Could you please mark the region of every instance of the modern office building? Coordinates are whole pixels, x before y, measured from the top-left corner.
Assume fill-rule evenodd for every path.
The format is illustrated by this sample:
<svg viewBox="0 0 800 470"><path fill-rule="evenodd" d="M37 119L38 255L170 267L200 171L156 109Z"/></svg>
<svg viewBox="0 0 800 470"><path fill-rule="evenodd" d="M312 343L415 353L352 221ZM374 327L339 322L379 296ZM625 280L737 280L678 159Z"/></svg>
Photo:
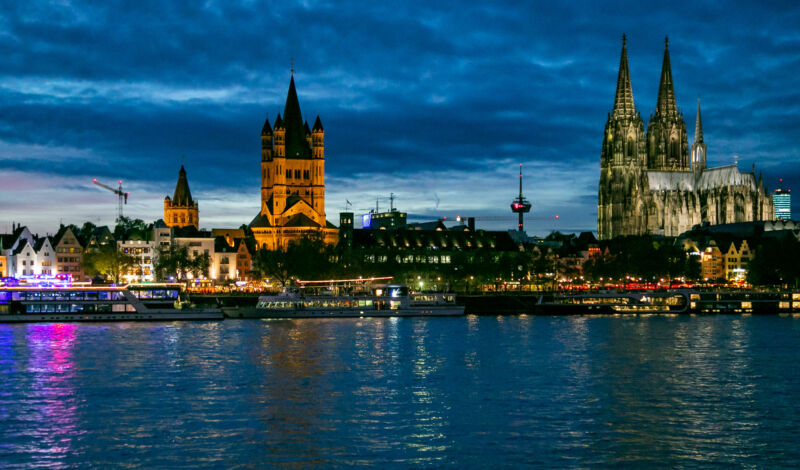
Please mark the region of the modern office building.
<svg viewBox="0 0 800 470"><path fill-rule="evenodd" d="M782 179L780 179L781 187L775 190L772 196L772 200L774 208L774 220L792 220L791 207L791 190L783 188Z"/></svg>

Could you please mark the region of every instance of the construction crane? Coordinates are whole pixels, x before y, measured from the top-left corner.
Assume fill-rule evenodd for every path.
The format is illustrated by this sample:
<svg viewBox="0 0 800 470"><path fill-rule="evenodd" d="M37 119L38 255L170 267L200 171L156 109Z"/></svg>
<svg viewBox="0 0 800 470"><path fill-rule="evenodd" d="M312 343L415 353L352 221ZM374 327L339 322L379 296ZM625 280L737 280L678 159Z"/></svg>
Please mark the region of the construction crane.
<svg viewBox="0 0 800 470"><path fill-rule="evenodd" d="M127 204L128 192L123 192L122 180L118 180L119 187L116 189L104 184L97 181L97 179L93 179L93 183L108 190L112 192L118 196L118 212L117 221L121 220L123 216L123 204Z"/></svg>

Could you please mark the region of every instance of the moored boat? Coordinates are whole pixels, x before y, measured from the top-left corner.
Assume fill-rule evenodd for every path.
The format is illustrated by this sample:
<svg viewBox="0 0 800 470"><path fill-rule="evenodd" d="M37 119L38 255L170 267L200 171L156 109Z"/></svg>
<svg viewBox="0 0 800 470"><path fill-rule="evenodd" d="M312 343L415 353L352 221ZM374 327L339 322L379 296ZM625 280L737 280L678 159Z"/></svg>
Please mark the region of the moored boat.
<svg viewBox="0 0 800 470"><path fill-rule="evenodd" d="M349 280L345 281L301 282L301 287L296 289L284 289L280 294L260 296L256 308L239 312L239 317L284 319L295 318L381 317L434 316L464 316L464 306L456 305L454 293L410 293L408 287L402 284L369 284L368 280Z"/></svg>
<svg viewBox="0 0 800 470"><path fill-rule="evenodd" d="M672 291L656 292L651 291L643 292L631 292L601 291L592 293L543 295L539 297L535 310L537 314L554 315L587 314L667 314L686 313L689 307L689 294L683 290Z"/></svg>
<svg viewBox="0 0 800 470"><path fill-rule="evenodd" d="M608 291L574 294L553 294L540 296L535 306L535 313L549 315L590 314L718 314L722 313L745 314L788 314L800 313L800 293L783 291L700 291L689 289L677 289L661 291L626 292Z"/></svg>
<svg viewBox="0 0 800 470"><path fill-rule="evenodd" d="M127 286L0 286L0 323L25 322L74 322L97 321L160 321L183 320L219 320L224 318L219 308L193 308L180 299L180 284L144 284Z"/></svg>

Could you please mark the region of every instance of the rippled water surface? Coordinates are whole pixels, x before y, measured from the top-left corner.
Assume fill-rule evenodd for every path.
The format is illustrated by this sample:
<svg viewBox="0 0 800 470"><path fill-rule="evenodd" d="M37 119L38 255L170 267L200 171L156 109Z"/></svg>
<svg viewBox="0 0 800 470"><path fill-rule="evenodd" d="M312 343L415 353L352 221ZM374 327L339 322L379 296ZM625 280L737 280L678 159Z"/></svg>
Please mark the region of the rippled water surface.
<svg viewBox="0 0 800 470"><path fill-rule="evenodd" d="M800 319L781 317L527 317L523 316L416 319L356 319L143 324L54 324L0 325L0 468L50 467L229 468L364 466L399 467L517 467L525 465L558 468L638 467L642 468L730 466L798 468L800 457Z"/></svg>

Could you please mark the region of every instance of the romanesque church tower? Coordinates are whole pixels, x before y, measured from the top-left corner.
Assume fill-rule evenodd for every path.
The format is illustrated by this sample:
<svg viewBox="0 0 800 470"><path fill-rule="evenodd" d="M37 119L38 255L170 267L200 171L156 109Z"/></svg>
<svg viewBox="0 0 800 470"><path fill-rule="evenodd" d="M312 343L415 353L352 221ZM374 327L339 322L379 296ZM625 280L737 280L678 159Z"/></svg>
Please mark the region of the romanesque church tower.
<svg viewBox="0 0 800 470"><path fill-rule="evenodd" d="M601 153L601 173L598 198L598 236L603 239L636 233L644 227L642 198L637 196L643 183L644 173L647 168L647 157L646 140L643 121L635 106L627 56L626 39L623 34L622 48L614 106L606 122ZM632 224L622 224L621 219L626 214L636 214Z"/></svg>
<svg viewBox="0 0 800 470"><path fill-rule="evenodd" d="M326 222L325 209L325 170L324 129L318 115L312 129L302 117L294 79L292 75L283 114L278 114L273 127L266 119L261 131L261 211L250 224L259 247L265 247L272 250L286 247L288 243L314 231L319 232L326 243L335 243L337 229Z"/></svg>
<svg viewBox="0 0 800 470"><path fill-rule="evenodd" d="M199 209L198 202L192 199L184 166L182 165L180 170L173 197L165 196L164 207L164 221L167 226L172 227L179 227L193 226L199 229Z"/></svg>

